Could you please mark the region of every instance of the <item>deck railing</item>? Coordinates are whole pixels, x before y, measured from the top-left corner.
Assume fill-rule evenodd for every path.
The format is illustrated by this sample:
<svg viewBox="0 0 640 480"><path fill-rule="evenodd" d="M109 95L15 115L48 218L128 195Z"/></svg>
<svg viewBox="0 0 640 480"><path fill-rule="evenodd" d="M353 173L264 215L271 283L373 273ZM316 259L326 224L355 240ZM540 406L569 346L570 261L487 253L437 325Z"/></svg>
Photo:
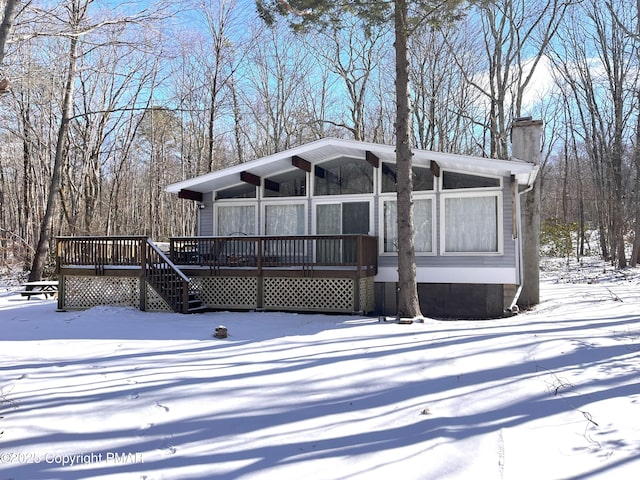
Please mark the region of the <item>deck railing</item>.
<svg viewBox="0 0 640 480"><path fill-rule="evenodd" d="M375 237L363 235L309 235L305 236L239 236L217 237L180 237L170 239L170 258L176 265L208 266L214 268L251 267L260 270L264 268L295 267L310 269L318 267L352 267L359 271L375 272L377 265L377 242Z"/></svg>
<svg viewBox="0 0 640 480"><path fill-rule="evenodd" d="M142 266L147 238L143 236L84 236L75 237L57 237L57 257L58 267L71 266L92 266L98 271L102 271L107 266Z"/></svg>

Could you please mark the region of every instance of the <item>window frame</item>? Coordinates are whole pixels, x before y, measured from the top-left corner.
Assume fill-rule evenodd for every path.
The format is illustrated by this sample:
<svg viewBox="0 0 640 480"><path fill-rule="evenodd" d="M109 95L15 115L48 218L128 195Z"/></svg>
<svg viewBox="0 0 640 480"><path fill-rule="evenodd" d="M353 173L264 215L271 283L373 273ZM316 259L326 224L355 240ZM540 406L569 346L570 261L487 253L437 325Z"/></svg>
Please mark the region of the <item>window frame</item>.
<svg viewBox="0 0 640 480"><path fill-rule="evenodd" d="M432 216L431 229L432 247L430 252L415 251L415 255L421 257L436 256L438 252L437 243L438 239L437 234L437 225L436 208L437 196L434 190L427 191L413 192L413 201L431 199L431 204ZM384 202L393 201L397 203L397 195L394 193L386 193L379 196L379 209L378 222L379 230L378 234L379 246L379 255L387 257L397 257L398 252L385 252L384 248L385 240L384 236L385 232L384 225Z"/></svg>
<svg viewBox="0 0 640 480"><path fill-rule="evenodd" d="M311 207L311 230L314 235L318 235L317 230L317 205L335 204L352 203L354 202L361 203L367 202L369 205L369 228L368 233L362 235L374 235L375 222L374 219L374 199L372 194L354 194L346 196L338 195L325 195L314 197L312 198Z"/></svg>
<svg viewBox="0 0 640 480"><path fill-rule="evenodd" d="M260 227L258 211L259 209L257 200L245 199L226 199L224 200L217 200L214 204L214 232L216 232L214 236L223 237L229 236L231 234L225 235L219 233L219 209L222 208L235 206L239 207L246 206L250 206L254 208L254 219L255 233L250 233L242 232L249 236L254 236L259 235L259 227Z"/></svg>
<svg viewBox="0 0 640 480"><path fill-rule="evenodd" d="M499 256L504 255L504 217L503 192L495 187L475 189L463 189L449 190L440 192L440 244L439 255L448 257L457 256ZM493 197L496 199L497 245L497 251L473 251L475 252L446 251L446 200L452 198L477 198L480 197Z"/></svg>
<svg viewBox="0 0 640 480"><path fill-rule="evenodd" d="M269 200L262 200L260 207L262 220L261 221L260 229L261 235L267 236L267 224L266 226L267 218L267 213L266 211L268 206L279 205L303 205L304 219L303 221L304 231L301 235L308 235L309 227L309 222L308 201L303 197L297 196L299 197L269 197ZM298 201L290 201L293 199L298 199ZM297 234L292 236L299 235Z"/></svg>
<svg viewBox="0 0 640 480"><path fill-rule="evenodd" d="M451 192L472 192L495 191L503 191L503 177L498 175L485 174L454 169L447 169L442 170L441 174L438 179L438 190L443 194L447 194ZM500 183L496 186L467 188L447 189L444 188L444 176L445 172L457 173L463 175L474 176L493 179L497 179Z"/></svg>

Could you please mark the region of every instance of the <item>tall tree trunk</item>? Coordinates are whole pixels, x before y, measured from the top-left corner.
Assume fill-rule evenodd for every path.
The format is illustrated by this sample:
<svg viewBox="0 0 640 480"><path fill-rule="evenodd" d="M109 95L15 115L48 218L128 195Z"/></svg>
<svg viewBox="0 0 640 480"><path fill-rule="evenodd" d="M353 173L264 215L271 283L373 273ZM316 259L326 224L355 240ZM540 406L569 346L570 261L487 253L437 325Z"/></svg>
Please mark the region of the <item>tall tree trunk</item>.
<svg viewBox="0 0 640 480"><path fill-rule="evenodd" d="M236 152L238 163L244 163L244 155L242 141L242 127L241 122L242 116L238 99L237 89L234 77L230 77L230 88L232 96L233 108L234 132L234 138L237 152Z"/></svg>
<svg viewBox="0 0 640 480"><path fill-rule="evenodd" d="M54 164L51 179L46 208L40 227L38 244L36 248L32 266L28 279L30 281L36 281L41 279L45 269L47 257L49 252L52 235L52 221L57 215L57 203L59 198L66 139L73 108L73 89L77 66L78 38L73 34L70 39L69 62L59 129L57 139Z"/></svg>
<svg viewBox="0 0 640 480"><path fill-rule="evenodd" d="M22 0L6 0L2 22L0 25L0 65L2 65L4 59L6 43L11 31L16 13L16 6L21 3Z"/></svg>
<svg viewBox="0 0 640 480"><path fill-rule="evenodd" d="M410 144L410 111L408 91L409 73L408 50L408 5L406 0L395 0L395 41L396 65L396 152L397 174L398 250L398 273L399 277L398 292L398 316L412 318L422 317L417 292L415 254L413 236L414 230L413 225L412 172L412 154Z"/></svg>

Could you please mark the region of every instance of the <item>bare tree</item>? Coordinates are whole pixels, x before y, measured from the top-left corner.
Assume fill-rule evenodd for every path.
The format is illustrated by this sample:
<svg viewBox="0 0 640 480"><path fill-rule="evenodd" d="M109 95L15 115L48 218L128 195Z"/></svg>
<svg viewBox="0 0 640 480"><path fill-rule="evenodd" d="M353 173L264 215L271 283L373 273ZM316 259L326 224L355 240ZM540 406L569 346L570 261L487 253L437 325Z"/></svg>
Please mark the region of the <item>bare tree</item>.
<svg viewBox="0 0 640 480"><path fill-rule="evenodd" d="M61 112L61 117L58 131L55 157L45 212L41 222L38 241L28 281L35 281L41 279L43 274L52 236L51 224L57 212L57 202L60 191L63 162L69 124L72 115L74 82L76 77L78 50L78 36L81 31L81 23L85 18L90 1L73 0L64 7L68 16L69 26L69 42L67 75Z"/></svg>
<svg viewBox="0 0 640 480"><path fill-rule="evenodd" d="M469 55L468 50L457 50L452 43L450 51L468 82L482 94L487 108L487 114L484 128L489 136L489 146L487 155L493 158L509 158L508 144L510 120L522 116L523 95L533 79L535 72L567 10L572 2L563 0L537 0L530 2L511 0L499 0L495 2L480 2L476 8L479 17L469 16L471 22L478 22L476 29L483 33L478 38L477 52L483 55L484 63L480 67L482 71L468 71L460 55Z"/></svg>
<svg viewBox="0 0 640 480"><path fill-rule="evenodd" d="M2 20L0 27L0 66L3 63L5 55L6 45L12 29L14 20L19 9L26 0L5 0L5 2ZM4 86L0 83L0 88ZM4 85L5 90L7 85ZM27 4L31 2L28 0ZM3 80L4 83L7 80Z"/></svg>
<svg viewBox="0 0 640 480"><path fill-rule="evenodd" d="M582 3L562 32L553 54L554 62L572 99L568 107L575 122L573 127L577 132L590 160L590 169L598 194L594 200L597 210L596 222L600 232L600 244L602 255L621 268L626 267L625 236L628 223L629 174L629 168L633 163L628 158L626 145L635 140L631 133L630 120L636 114L638 73L636 47L633 37L626 34L616 23L622 19L629 26L634 20L633 11L621 5L614 16L610 10L601 8L595 0Z"/></svg>
<svg viewBox="0 0 640 480"><path fill-rule="evenodd" d="M28 35L27 38L43 36L52 36L67 40L67 64L64 71L65 77L65 82L60 110L60 118L57 131L54 159L50 179L45 211L40 223L37 244L31 270L29 276L29 280L36 280L42 278L52 237L52 222L57 218L59 206L59 199L63 177L63 170L69 149L69 135L71 122L74 116L74 89L78 73L79 59L88 52L92 51L97 46L87 42L83 43L83 39L107 26L125 23L133 22L134 18L115 15L93 22L88 12L94 0L68 0L54 9L43 14L51 22L52 26L50 30L43 32L37 31ZM145 17L145 13L137 15L136 22L140 21ZM64 19L64 24L56 25L57 19Z"/></svg>
<svg viewBox="0 0 640 480"><path fill-rule="evenodd" d="M355 140L363 141L369 139L368 132L373 130L366 125L367 118L366 109L368 101L371 97L370 86L373 75L379 75L380 67L385 55L386 44L389 40L390 32L385 28L372 28L358 18L351 17L344 20L339 27L334 26L311 37L307 44L311 46L314 53L327 68L340 79L345 93L337 98L344 98L345 105L344 111L348 112L347 118L341 118L334 120L327 116L318 117L320 121L349 131Z"/></svg>
<svg viewBox="0 0 640 480"><path fill-rule="evenodd" d="M466 81L460 70L451 59L448 44L458 52L464 51L468 35L457 27L450 27L445 25L440 28L425 26L415 32L410 39L410 54L411 68L413 131L414 143L418 148L449 152L471 152L474 148L468 141L469 133L473 131L474 104L478 103L477 94ZM474 67L468 62L470 58L459 53L458 58L463 68L468 71Z"/></svg>
<svg viewBox="0 0 640 480"><path fill-rule="evenodd" d="M309 90L310 73L312 64L309 53L300 48L300 44L292 33L282 28L266 30L261 36L262 42L261 48L254 50L250 56L252 68L244 74L243 84L247 87L242 89L242 100L247 109L246 120L250 120L252 129L248 131L247 140L255 156L262 156L285 150L310 138L304 132L310 131L307 127L313 120L305 108L304 96Z"/></svg>

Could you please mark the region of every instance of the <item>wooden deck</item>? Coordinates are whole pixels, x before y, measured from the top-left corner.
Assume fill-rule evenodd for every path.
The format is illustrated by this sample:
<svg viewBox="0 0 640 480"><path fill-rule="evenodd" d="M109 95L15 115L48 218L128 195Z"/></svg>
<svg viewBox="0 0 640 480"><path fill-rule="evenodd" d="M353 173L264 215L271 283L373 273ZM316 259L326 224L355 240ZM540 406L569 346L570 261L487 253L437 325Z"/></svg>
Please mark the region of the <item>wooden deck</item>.
<svg viewBox="0 0 640 480"><path fill-rule="evenodd" d="M57 244L57 269L60 280L59 309L86 308L97 305L108 304L135 306L143 310L170 310L185 313L209 309L254 309L333 312L367 312L373 309L373 278L377 270L377 238L363 235L319 235L315 236L276 236L182 237L170 239L168 251L163 252L146 237L59 237Z"/></svg>

